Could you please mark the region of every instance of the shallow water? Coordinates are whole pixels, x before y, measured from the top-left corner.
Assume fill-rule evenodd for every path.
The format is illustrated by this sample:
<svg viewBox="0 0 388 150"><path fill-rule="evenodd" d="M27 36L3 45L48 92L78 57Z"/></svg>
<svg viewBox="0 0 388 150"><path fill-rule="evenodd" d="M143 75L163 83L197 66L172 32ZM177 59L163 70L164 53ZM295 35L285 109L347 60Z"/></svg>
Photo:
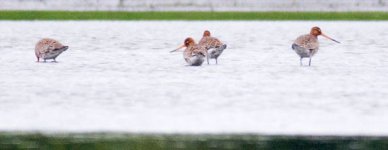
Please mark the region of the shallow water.
<svg viewBox="0 0 388 150"><path fill-rule="evenodd" d="M47 22L43 21L23 22L1 21L0 26L0 63L0 130L47 131L101 131L219 133L249 132L271 134L326 134L349 135L359 134L374 135L388 135L388 76L388 27L386 22L272 22L250 21L246 22L224 21L195 22L191 21L141 21L127 22L103 21L57 21ZM212 31L213 35L224 41L228 47L220 58L217 66L213 59L212 64L199 67L186 67L181 53L168 53L183 43L184 38L191 36L198 40L206 28ZM299 67L299 57L290 49L292 41L300 34L308 33L310 28L317 25L328 35L342 42L340 45L320 37L321 49L313 59L311 67ZM43 37L49 37L57 39L71 48L57 58L58 63L35 63L34 44Z"/></svg>

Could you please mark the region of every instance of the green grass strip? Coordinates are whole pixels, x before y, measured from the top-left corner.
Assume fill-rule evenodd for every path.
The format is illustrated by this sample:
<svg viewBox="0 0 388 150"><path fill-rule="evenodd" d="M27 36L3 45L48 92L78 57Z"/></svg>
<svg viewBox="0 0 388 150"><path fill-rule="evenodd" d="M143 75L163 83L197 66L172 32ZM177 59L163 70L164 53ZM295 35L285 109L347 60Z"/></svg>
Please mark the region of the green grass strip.
<svg viewBox="0 0 388 150"><path fill-rule="evenodd" d="M0 20L388 20L388 12L134 12L112 11L0 11Z"/></svg>
<svg viewBox="0 0 388 150"><path fill-rule="evenodd" d="M343 137L339 136L275 136L263 135L241 134L233 134L229 135L225 134L214 135L198 134L132 134L106 133L99 133L51 134L29 133L20 133L0 132L0 149L8 149L17 150L21 149L58 150L71 150L75 149L90 150L119 150L123 149L138 150L172 150L176 149L195 150L211 150L234 149L255 150L259 149L266 150L299 150L303 149L326 150L364 150L369 149L384 150L388 149L388 137L347 136Z"/></svg>

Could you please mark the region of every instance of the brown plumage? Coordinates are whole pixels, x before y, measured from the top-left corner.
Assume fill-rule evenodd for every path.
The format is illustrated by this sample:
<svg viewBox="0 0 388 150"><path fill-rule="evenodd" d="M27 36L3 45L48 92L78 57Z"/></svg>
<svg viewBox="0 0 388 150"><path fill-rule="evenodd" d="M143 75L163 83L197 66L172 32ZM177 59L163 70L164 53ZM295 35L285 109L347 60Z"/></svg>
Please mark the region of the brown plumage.
<svg viewBox="0 0 388 150"><path fill-rule="evenodd" d="M48 59L53 59L55 63L57 57L64 51L68 50L68 46L65 46L56 40L48 38L44 38L37 43L35 47L35 53L37 60L38 63L41 57L45 62Z"/></svg>
<svg viewBox="0 0 388 150"><path fill-rule="evenodd" d="M224 44L218 39L214 37L212 37L210 31L206 30L205 30L203 34L203 36L201 40L200 40L198 45L205 47L207 54L206 52L207 60L207 61L209 65L209 60L208 62L209 57L212 58L216 59L216 65L218 62L217 60L218 58L226 47L226 45ZM208 52L209 51L211 52Z"/></svg>
<svg viewBox="0 0 388 150"><path fill-rule="evenodd" d="M187 59L193 57L195 55L205 55L206 51L206 49L205 49L199 45L195 43L194 39L189 37L185 39L184 44L186 48L184 51L184 58Z"/></svg>
<svg viewBox="0 0 388 150"><path fill-rule="evenodd" d="M322 33L321 29L318 27L313 27L310 32L310 34L308 34L302 35L297 38L292 45L292 49L300 56L300 65L303 65L302 60L304 58L309 58L309 67L311 64L311 57L312 57L317 53L319 49L319 45L318 36L320 35L333 41L339 43L339 42L333 39Z"/></svg>
<svg viewBox="0 0 388 150"><path fill-rule="evenodd" d="M175 50L174 50L170 52L174 52L182 48L186 47L186 48L183 53L183 56L186 62L190 65L194 66L198 66L202 65L203 61L204 61L204 57L206 53L206 49L203 47L195 43L194 39L190 37L189 37L184 40L184 44Z"/></svg>
<svg viewBox="0 0 388 150"><path fill-rule="evenodd" d="M206 49L217 48L222 46L223 44L220 40L214 37L211 37L211 35L210 31L206 30L203 35L202 39L200 40L198 44L205 47Z"/></svg>

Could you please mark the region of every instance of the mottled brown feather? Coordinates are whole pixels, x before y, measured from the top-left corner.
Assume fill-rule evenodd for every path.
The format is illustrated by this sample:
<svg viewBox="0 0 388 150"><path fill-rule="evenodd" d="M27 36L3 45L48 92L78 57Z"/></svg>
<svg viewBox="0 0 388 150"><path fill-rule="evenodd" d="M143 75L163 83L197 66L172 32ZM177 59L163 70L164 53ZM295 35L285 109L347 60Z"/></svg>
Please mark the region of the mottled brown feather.
<svg viewBox="0 0 388 150"><path fill-rule="evenodd" d="M41 40L36 44L35 49L35 53L37 57L41 57L42 55L43 54L51 52L55 50L56 49L62 48L64 46L61 43L56 40L48 38L45 38Z"/></svg>

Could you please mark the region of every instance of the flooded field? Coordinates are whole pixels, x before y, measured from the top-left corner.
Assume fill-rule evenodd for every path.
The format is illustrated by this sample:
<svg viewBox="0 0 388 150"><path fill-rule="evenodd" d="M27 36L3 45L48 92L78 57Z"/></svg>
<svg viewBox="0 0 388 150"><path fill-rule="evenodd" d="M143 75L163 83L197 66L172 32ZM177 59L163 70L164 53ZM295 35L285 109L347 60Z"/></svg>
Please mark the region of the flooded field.
<svg viewBox="0 0 388 150"><path fill-rule="evenodd" d="M99 21L31 21L0 21L0 63L0 130L43 131L72 131L76 132L103 131L182 133L248 133L281 134L358 135L388 135L388 75L388 29L387 22L272 22L250 21L245 22L227 21L223 22L215 21L137 21L131 22ZM195 67L186 66L181 53L168 53L181 44L185 38L190 36L199 41L204 29L208 29L217 37L226 43L228 47L220 58L217 66L213 59L210 65ZM299 57L291 50L291 43L298 35L308 33L312 26L319 26L324 33L342 42L338 44L320 37L321 47L317 55L313 58L311 67L299 67ZM35 63L34 46L37 41L45 37L57 39L71 48L57 58L58 63Z"/></svg>

